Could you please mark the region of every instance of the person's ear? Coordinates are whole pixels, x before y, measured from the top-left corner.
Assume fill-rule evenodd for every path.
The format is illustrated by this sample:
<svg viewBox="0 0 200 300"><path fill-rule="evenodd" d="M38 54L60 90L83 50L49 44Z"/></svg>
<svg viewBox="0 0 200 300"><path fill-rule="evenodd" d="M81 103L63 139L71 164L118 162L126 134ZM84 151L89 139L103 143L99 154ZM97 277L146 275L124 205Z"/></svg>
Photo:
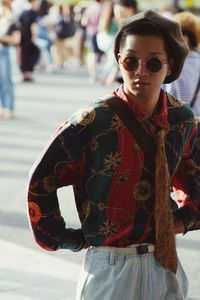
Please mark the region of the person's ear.
<svg viewBox="0 0 200 300"><path fill-rule="evenodd" d="M117 55L117 60L119 66L119 60L121 56L119 52Z"/></svg>

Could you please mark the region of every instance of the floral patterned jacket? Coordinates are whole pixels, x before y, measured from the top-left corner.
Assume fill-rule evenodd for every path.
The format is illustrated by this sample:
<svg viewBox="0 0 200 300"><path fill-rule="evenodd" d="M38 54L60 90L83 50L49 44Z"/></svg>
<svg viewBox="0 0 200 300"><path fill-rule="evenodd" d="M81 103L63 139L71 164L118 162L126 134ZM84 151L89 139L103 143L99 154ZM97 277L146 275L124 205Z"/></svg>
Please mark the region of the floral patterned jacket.
<svg viewBox="0 0 200 300"><path fill-rule="evenodd" d="M86 245L105 245L123 247L133 243L150 242L155 243L154 230L154 199L155 181L152 161L149 165L148 159L129 131L124 125L122 120L114 113L104 100L100 100L74 114L58 131L54 138L35 163L32 169L28 189L28 197L29 217L36 241L42 247L48 250L54 250L65 248L77 251ZM164 127L167 131L165 144L167 159L173 187L184 192L184 197L177 201L179 208L174 212L174 216L182 219L187 230L199 229L200 225L198 219L200 199L200 173L199 168L200 160L199 156L200 140L197 135L196 123L190 107L161 90L160 102L161 106L158 113L151 119L157 127ZM66 228L65 221L61 214L57 193L58 188L69 185L73 186L76 205L81 224L81 229ZM138 119L147 131L145 118L123 93L123 84L117 93L134 112ZM66 204L70 199L66 199Z"/></svg>

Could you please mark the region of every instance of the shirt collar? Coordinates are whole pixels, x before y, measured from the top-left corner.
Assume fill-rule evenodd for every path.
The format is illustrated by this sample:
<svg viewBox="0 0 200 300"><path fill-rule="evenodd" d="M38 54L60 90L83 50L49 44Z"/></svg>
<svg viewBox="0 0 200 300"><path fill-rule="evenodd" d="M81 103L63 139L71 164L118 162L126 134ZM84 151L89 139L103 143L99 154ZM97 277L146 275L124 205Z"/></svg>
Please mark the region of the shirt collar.
<svg viewBox="0 0 200 300"><path fill-rule="evenodd" d="M163 90L161 89L159 100L159 104L160 106L158 110L149 120L156 126L160 128L165 128L167 125L167 115L168 117L167 108L167 93ZM124 91L124 84L122 84L119 88L115 94L123 100L135 114L137 119L142 122L142 121L146 119L146 118L143 112L135 105L133 101L128 98Z"/></svg>

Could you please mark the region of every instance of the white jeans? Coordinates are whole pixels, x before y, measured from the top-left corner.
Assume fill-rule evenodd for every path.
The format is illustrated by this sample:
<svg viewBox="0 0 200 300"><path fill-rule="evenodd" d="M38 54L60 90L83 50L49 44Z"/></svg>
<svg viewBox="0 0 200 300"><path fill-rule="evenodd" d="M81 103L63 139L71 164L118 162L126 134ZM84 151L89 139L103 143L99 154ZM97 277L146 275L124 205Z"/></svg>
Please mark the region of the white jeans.
<svg viewBox="0 0 200 300"><path fill-rule="evenodd" d="M141 255L133 254L129 255L115 254L115 247L106 247L106 249L96 247L92 247L88 249L84 264L80 273L80 277L77 286L76 300L158 300L182 300L186 299L188 290L188 280L179 261L177 275L165 269L155 260L154 253L143 254Z"/></svg>

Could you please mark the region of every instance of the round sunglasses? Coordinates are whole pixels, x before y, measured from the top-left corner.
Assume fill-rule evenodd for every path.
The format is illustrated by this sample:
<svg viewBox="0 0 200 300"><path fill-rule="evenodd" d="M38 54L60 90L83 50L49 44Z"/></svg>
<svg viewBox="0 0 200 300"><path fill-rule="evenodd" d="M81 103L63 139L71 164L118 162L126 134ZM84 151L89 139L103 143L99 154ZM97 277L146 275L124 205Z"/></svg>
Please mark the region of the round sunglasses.
<svg viewBox="0 0 200 300"><path fill-rule="evenodd" d="M159 59L155 57L151 57L146 60L143 62L137 58L133 56L129 56L131 57L127 57L124 59L120 58L120 59L125 70L129 72L136 71L139 66L140 65L144 65L148 71L153 72L151 73L156 73L160 71L164 65L168 65L167 64L166 62L163 62Z"/></svg>

